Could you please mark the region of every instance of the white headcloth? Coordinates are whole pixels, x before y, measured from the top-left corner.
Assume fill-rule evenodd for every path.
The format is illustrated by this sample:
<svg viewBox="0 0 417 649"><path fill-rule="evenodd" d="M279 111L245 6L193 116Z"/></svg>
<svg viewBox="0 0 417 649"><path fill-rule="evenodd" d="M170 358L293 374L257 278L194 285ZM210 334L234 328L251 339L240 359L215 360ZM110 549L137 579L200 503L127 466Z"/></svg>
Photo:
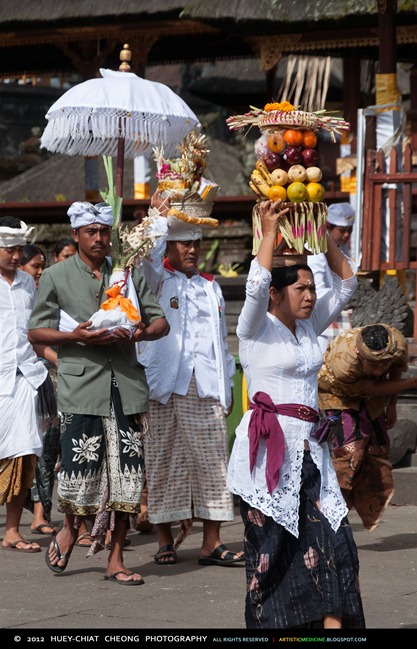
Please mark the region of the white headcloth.
<svg viewBox="0 0 417 649"><path fill-rule="evenodd" d="M195 241L201 239L202 235L202 227L194 225L181 220L170 214L167 218L168 232L167 241Z"/></svg>
<svg viewBox="0 0 417 649"><path fill-rule="evenodd" d="M34 227L29 227L22 221L20 221L20 228L14 228L2 226L0 225L0 247L6 248L11 247L18 246L22 246L26 245L28 238L34 229Z"/></svg>
<svg viewBox="0 0 417 649"><path fill-rule="evenodd" d="M70 218L71 227L75 229L95 223L99 223L110 227L113 225L114 219L111 207L106 203L98 203L94 205L88 202L83 202L79 201L72 204L67 213Z"/></svg>
<svg viewBox="0 0 417 649"><path fill-rule="evenodd" d="M353 226L354 221L355 217L355 212L350 203L345 202L341 203L333 203L328 207L327 222L333 225L341 227L348 227Z"/></svg>

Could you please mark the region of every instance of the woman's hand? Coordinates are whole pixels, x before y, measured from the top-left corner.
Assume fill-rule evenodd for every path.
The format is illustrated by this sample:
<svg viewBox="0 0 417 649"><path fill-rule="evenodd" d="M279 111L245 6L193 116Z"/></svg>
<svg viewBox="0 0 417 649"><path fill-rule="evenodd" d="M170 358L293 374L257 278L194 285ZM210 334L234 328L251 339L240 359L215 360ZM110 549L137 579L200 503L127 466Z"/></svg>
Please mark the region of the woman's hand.
<svg viewBox="0 0 417 649"><path fill-rule="evenodd" d="M278 228L280 220L284 219L290 208L281 209L282 199L275 201L268 200L262 201L259 205L259 213L262 224L262 240L258 251L257 258L260 265L270 271L272 268L272 262Z"/></svg>
<svg viewBox="0 0 417 649"><path fill-rule="evenodd" d="M275 237L278 232L279 223L284 219L290 208L285 208L279 209L283 201L279 199L276 201L266 200L259 203L259 213L262 224L262 233L263 237L267 237L268 235L272 235Z"/></svg>

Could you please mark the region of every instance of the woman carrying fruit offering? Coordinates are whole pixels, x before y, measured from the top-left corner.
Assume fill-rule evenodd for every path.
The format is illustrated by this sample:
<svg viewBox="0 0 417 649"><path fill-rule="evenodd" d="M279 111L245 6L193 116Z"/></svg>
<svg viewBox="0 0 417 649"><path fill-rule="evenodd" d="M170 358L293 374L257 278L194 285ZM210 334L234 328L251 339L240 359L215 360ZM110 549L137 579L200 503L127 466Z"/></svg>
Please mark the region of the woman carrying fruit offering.
<svg viewBox="0 0 417 649"><path fill-rule="evenodd" d="M332 464L327 443L320 443L312 434L318 418L318 398L317 375L323 361L317 337L349 302L357 284L354 265L328 237L326 257L333 276L333 286L317 303L313 275L303 254L277 254L276 241L282 222L288 218L289 208L283 208L282 201L262 200L259 205L262 235L257 255L252 262L246 285L246 299L238 321L239 355L247 383L250 405L237 428L228 471L229 490L240 497L240 508L244 525L247 588L245 614L246 628L364 628L365 624L358 582L359 565L356 545L347 518L348 511Z"/></svg>

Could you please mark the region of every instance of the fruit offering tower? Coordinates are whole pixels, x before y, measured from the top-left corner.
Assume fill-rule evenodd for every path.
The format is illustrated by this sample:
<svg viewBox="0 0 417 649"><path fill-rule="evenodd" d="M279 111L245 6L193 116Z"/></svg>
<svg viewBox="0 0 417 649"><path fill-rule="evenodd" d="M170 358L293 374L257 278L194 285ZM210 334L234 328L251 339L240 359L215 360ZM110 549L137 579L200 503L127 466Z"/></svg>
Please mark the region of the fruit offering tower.
<svg viewBox="0 0 417 649"><path fill-rule="evenodd" d="M317 134L322 129L329 131L334 142L336 142L335 132L340 135L342 131L349 130L349 124L341 118L328 116L325 110L309 113L299 110L286 101L266 104L263 110L252 107L249 112L243 115L229 117L226 121L230 130L256 125L260 130L261 136L256 140L254 150L257 161L249 182L251 188L259 199L253 210L253 254L257 254L262 235L262 226L260 220L258 206L260 201L281 199L283 203L282 207L289 207L287 218L281 222L276 246L303 255L305 244L313 254L327 251L326 228L327 206L323 201L325 196L325 187L321 184L322 176L317 149Z"/></svg>

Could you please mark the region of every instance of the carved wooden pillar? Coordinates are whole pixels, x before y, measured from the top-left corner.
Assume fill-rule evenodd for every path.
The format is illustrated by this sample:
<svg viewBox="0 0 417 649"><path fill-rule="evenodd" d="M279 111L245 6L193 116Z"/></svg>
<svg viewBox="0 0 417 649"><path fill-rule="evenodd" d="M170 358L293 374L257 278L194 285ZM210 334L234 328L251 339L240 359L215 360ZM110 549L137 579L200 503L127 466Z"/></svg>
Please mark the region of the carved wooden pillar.
<svg viewBox="0 0 417 649"><path fill-rule="evenodd" d="M380 73L385 74L396 73L396 26L395 17L397 6L396 0L378 0L378 14L379 36L379 51Z"/></svg>
<svg viewBox="0 0 417 649"><path fill-rule="evenodd" d="M142 33L138 36L130 38L129 42L132 55L132 59L131 66L134 72L140 77L145 78L146 74L146 68L148 60L148 55L154 44L158 41L159 37L157 34Z"/></svg>
<svg viewBox="0 0 417 649"><path fill-rule="evenodd" d="M350 124L350 131L352 138L356 140L357 128L357 112L361 105L360 86L360 60L358 51L355 47L350 50L349 56L343 59L343 94L342 99L343 105L344 117ZM351 142L353 150L356 152L356 142L355 148Z"/></svg>

